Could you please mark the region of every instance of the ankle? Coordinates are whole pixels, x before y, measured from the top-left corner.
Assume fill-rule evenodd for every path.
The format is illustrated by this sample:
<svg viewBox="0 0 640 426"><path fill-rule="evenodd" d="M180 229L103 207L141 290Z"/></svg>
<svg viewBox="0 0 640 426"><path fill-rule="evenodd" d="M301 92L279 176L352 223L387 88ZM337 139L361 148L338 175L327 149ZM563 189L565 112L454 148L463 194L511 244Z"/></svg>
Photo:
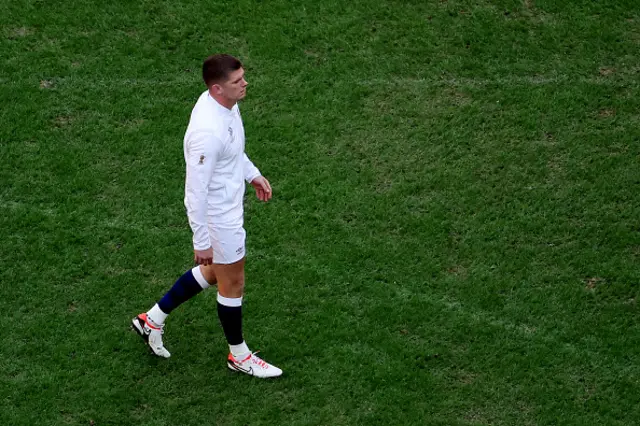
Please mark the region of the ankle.
<svg viewBox="0 0 640 426"><path fill-rule="evenodd" d="M230 351L234 358L239 359L246 357L246 355L250 354L250 351L245 341L244 343L244 340L241 344L235 345L229 345Z"/></svg>

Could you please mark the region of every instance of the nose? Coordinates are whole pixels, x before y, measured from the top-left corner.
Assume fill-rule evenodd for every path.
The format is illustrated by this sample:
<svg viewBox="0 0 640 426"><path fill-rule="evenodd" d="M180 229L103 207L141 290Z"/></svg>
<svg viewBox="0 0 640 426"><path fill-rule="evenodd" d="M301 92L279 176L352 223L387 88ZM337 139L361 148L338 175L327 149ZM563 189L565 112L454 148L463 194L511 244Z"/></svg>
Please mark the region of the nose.
<svg viewBox="0 0 640 426"><path fill-rule="evenodd" d="M243 87L244 87L248 86L248 82L247 81L243 79Z"/></svg>

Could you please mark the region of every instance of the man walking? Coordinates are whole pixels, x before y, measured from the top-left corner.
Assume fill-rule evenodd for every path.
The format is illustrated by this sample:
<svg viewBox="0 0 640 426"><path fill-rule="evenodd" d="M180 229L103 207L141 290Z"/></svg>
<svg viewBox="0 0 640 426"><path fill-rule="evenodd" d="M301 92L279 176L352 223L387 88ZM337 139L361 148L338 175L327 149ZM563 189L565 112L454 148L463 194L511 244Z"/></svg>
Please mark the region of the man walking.
<svg viewBox="0 0 640 426"><path fill-rule="evenodd" d="M162 338L166 318L177 307L210 286L217 283L217 311L230 351L227 362L229 369L262 378L276 377L282 375L282 370L264 361L250 351L242 336L242 300L244 292L245 232L243 225L243 200L246 180L255 188L257 197L262 201L268 201L272 195L270 184L244 153L245 133L237 102L245 97L247 84L241 62L232 55L219 54L207 58L203 65L203 78L207 88L194 106L184 140L184 155L186 164L185 205L193 236L194 256L197 266L183 274L166 294L148 311L139 315L132 320L133 327L145 340L155 355L166 358L171 355L164 346Z"/></svg>

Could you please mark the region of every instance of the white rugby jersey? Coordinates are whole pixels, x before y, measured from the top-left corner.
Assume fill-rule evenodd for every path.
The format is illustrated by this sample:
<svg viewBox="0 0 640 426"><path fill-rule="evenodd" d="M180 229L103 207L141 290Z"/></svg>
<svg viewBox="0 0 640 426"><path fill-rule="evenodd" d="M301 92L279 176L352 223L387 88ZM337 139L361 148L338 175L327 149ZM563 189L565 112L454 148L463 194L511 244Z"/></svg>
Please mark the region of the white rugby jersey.
<svg viewBox="0 0 640 426"><path fill-rule="evenodd" d="M194 250L203 250L211 247L208 226L229 229L243 227L243 200L245 189L245 181L250 182L261 174L244 152L245 136L242 121L237 104L230 110L221 105L205 91L199 98L193 109L184 140L184 154L186 166L185 197L184 201L190 225L192 229Z"/></svg>

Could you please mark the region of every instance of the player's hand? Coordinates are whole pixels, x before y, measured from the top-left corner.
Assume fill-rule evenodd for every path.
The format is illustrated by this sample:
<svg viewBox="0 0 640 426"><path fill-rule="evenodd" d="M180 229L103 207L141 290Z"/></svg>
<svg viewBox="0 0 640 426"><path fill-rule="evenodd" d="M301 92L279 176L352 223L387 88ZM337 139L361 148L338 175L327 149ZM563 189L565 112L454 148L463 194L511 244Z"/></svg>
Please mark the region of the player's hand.
<svg viewBox="0 0 640 426"><path fill-rule="evenodd" d="M194 250L194 260L196 264L203 265L209 265L213 263L213 248L209 248L205 250Z"/></svg>
<svg viewBox="0 0 640 426"><path fill-rule="evenodd" d="M257 197L259 200L266 202L272 197L272 190L270 185L267 179L260 175L251 181L251 185L255 188Z"/></svg>

